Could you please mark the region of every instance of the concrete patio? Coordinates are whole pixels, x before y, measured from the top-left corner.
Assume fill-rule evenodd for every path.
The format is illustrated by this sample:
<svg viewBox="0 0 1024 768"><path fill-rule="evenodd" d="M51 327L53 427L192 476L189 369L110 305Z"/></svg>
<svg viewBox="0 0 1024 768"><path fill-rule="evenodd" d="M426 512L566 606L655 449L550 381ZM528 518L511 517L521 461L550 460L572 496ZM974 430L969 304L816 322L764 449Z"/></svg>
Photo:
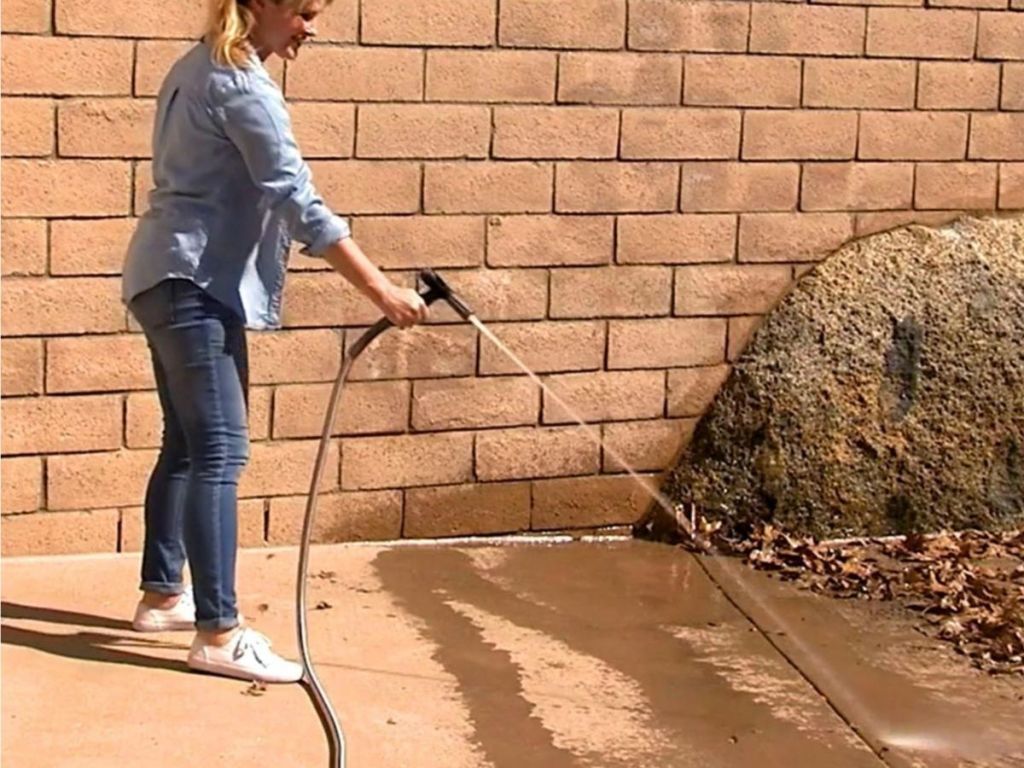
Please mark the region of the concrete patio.
<svg viewBox="0 0 1024 768"><path fill-rule="evenodd" d="M720 561L704 561L673 547L633 541L316 547L311 555L310 624L313 659L344 724L353 768L477 768L737 766L1023 765L1024 681L983 675L890 610L861 603L829 601ZM327 742L309 699L298 685L252 692L248 683L189 673L183 660L192 634L136 635L128 624L137 594L138 554L7 559L3 565L3 765L15 768L124 768L210 764L233 766L327 766ZM278 651L295 658L294 586L296 549L241 551L238 566L241 609L250 624L271 636ZM726 595L707 574L727 585Z"/></svg>

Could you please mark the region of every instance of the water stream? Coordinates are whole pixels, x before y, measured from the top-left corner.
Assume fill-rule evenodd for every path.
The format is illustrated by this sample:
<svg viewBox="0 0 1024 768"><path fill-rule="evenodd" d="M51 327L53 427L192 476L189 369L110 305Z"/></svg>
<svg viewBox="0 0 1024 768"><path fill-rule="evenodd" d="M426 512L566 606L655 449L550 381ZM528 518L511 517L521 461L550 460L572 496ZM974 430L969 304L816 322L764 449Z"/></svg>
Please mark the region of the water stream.
<svg viewBox="0 0 1024 768"><path fill-rule="evenodd" d="M743 606L755 606L760 619L754 623L770 643L793 664L809 683L825 697L836 712L884 762L890 765L911 765L889 749L912 746L916 750L925 751L924 745L949 747L948 743L927 734L893 734L893 728L879 721L865 704L862 698L834 673L818 652L801 637L800 632L740 575L741 571L733 567L727 556L710 549L707 562L698 559L707 574L738 609L749 617L749 610ZM594 442L617 462L672 519L676 520L682 530L692 538L696 536L691 523L672 501L638 474L620 454L604 442L599 429L586 422L483 323L476 316L470 316L468 320L576 422ZM773 636L782 633L800 654L799 665ZM770 631L766 631L764 624L771 624Z"/></svg>

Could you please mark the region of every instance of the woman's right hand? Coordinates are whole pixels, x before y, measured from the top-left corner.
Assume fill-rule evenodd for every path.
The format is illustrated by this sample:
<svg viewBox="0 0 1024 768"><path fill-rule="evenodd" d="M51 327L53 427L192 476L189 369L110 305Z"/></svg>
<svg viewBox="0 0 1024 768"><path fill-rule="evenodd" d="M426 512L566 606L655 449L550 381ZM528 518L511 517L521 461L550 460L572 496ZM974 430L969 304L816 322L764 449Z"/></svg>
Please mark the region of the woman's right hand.
<svg viewBox="0 0 1024 768"><path fill-rule="evenodd" d="M417 291L409 288L401 288L390 282L382 292L379 306L389 321L397 327L404 329L425 321L428 315L428 308L424 300Z"/></svg>

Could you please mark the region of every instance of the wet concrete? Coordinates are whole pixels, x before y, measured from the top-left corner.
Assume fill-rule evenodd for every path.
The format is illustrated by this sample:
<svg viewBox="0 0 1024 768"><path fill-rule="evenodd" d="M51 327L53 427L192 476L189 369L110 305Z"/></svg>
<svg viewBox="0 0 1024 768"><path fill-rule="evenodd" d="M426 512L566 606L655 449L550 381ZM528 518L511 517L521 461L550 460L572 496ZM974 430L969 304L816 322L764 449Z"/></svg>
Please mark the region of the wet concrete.
<svg viewBox="0 0 1024 768"><path fill-rule="evenodd" d="M970 741L970 765L1019 765L1024 685L979 676L944 648L921 649L920 639L901 622L866 621L862 605L832 604L772 582L754 588L770 595L768 618L717 588L699 561L676 548L638 542L544 546L315 547L311 559L310 605L311 646L317 668L346 728L350 766L537 768L736 766L881 766L900 758L937 766ZM191 633L136 635L127 624L136 596L137 556L3 561L3 764L28 768L59 765L86 768L192 764L201 759L248 766L327 766L326 741L310 702L298 686L272 687L260 696L249 695L247 683L187 673L184 658ZM293 598L296 552L243 551L239 558L240 605L250 624L272 637L279 652L295 657ZM878 758L863 722L851 729L842 689L848 679L862 682L856 693L873 719L903 739ZM817 681L799 646L787 646L773 621L798 626L833 678ZM921 738L944 737L943 750L920 751Z"/></svg>
<svg viewBox="0 0 1024 768"><path fill-rule="evenodd" d="M956 656L950 646L913 629L898 607L869 602L838 600L797 590L762 573L754 572L732 560L702 558L702 563L714 580L724 585L736 605L765 633L775 647L819 689L848 723L892 766L926 765L930 768L950 768L963 765L1024 766L1024 681L1019 677L994 677L969 666L965 659Z"/></svg>
<svg viewBox="0 0 1024 768"><path fill-rule="evenodd" d="M460 690L482 694L476 701L467 695L481 745L494 767L584 765L625 766L791 765L794 749L814 764L839 761L850 766L878 764L868 750L849 735L848 729L726 600L689 557L667 547L632 544L602 547L599 555L592 548L506 549L475 559L473 551L441 550L430 552L395 550L380 554L375 563L382 582L405 609L425 622L424 637L441 649L439 660L458 679ZM527 729L511 727L506 711L527 711ZM523 749L534 753L524 762Z"/></svg>

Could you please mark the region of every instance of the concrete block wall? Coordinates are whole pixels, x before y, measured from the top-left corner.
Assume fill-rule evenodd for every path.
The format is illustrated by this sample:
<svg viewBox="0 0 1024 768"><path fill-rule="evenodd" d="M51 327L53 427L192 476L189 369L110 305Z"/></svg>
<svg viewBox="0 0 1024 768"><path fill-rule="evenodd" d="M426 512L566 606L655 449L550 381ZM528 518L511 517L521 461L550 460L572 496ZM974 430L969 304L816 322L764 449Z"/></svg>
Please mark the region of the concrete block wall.
<svg viewBox="0 0 1024 768"><path fill-rule="evenodd" d="M809 266L852 238L910 222L941 223L960 213L1024 210L1024 0L833 0L829 2L713 0L336 0L322 19L320 44L305 48L296 64L271 68L292 105L295 130L322 192L375 260L409 285L418 267L440 268L494 329L652 483L673 461L761 318ZM2 7L2 272L2 535L5 554L135 550L141 540L140 504L159 441L160 421L145 343L118 300L121 255L149 188L150 123L162 74L202 31L206 0L5 0ZM647 501L621 468L472 329L440 310L427 328L388 335L360 361L339 417L321 504L320 540L391 538L591 527L633 522ZM253 450L241 486L241 537L245 547L296 542L326 396L344 350L377 315L373 308L315 260L295 256L286 294L284 331L251 335Z"/></svg>

